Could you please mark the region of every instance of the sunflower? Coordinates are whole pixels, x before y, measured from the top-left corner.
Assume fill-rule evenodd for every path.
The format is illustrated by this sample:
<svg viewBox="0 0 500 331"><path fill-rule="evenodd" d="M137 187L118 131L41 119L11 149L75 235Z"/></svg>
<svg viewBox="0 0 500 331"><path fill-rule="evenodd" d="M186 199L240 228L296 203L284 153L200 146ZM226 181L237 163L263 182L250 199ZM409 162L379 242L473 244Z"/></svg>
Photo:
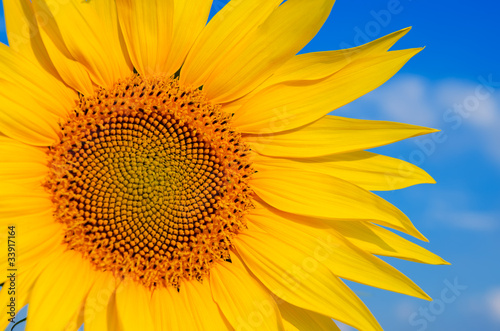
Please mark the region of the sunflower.
<svg viewBox="0 0 500 331"><path fill-rule="evenodd" d="M2 273L0 299L2 310L1 329L7 326L7 316L30 304L26 330L76 330L83 324L85 330L338 330L333 318L361 330L380 330L379 324L358 297L343 283L344 279L429 300L420 287L374 255L389 256L430 264L446 264L444 260L387 229L393 229L426 240L400 210L369 191L391 190L434 181L424 171L406 162L363 150L435 131L424 127L380 121L341 118L327 114L378 87L397 72L419 49L388 51L409 29L405 29L353 49L295 55L314 37L330 13L335 0L232 0L208 22L211 0L117 1L4 0L9 46L0 45L0 156L2 245L12 247L14 259L2 249L1 270L13 270L13 274Z"/></svg>

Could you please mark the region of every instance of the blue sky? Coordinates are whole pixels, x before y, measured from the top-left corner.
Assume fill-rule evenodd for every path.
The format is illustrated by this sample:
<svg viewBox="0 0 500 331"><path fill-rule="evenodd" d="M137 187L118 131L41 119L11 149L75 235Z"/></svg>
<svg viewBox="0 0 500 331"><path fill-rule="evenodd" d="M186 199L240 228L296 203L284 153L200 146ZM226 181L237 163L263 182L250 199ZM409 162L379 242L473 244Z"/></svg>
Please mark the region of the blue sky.
<svg viewBox="0 0 500 331"><path fill-rule="evenodd" d="M358 118L397 121L433 127L441 129L442 133L413 139L376 149L376 152L404 159L420 166L430 173L438 182L434 185L425 185L379 194L405 212L430 241L422 245L452 262L452 266L430 266L393 259L386 259L410 277L436 300L432 303L351 283L352 287L366 303L386 330L500 330L500 129L500 28L499 24L500 4L494 1L479 0L474 3L448 0L435 1L425 0L338 0L330 17L321 31L302 52L338 49L360 44L408 26L414 27L395 47L400 48L426 46L425 50L412 59L398 74L382 87L336 111L335 115ZM219 10L228 1L214 0L214 11ZM455 289L453 296L443 296L445 288ZM353 329L342 326L343 331Z"/></svg>

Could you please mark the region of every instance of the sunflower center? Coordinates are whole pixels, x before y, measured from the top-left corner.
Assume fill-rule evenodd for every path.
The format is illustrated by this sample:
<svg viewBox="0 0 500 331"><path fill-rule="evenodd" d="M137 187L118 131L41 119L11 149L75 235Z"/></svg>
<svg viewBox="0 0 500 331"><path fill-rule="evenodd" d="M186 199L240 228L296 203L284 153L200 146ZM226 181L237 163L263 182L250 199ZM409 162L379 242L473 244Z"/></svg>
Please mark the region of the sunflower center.
<svg viewBox="0 0 500 331"><path fill-rule="evenodd" d="M243 215L251 207L248 180L253 171L247 156L248 149L229 125L230 117L220 110L220 106L209 104L201 90L179 86L177 80L163 77L147 77L134 76L108 89L102 89L90 97L81 97L79 104L61 127L61 140L49 149L50 172L45 185L52 195L55 219L65 225L64 241L68 248L80 252L93 263L98 270L109 271L120 277L131 277L148 287L163 286L178 286L183 279L202 279L214 262L230 258L231 237L245 226Z"/></svg>

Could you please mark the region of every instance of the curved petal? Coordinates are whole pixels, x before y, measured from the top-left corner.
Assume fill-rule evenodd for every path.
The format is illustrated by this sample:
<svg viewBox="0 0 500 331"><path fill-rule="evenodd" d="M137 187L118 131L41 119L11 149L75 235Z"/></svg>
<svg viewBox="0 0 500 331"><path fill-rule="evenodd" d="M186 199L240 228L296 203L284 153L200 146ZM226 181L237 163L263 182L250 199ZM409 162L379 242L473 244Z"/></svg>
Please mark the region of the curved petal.
<svg viewBox="0 0 500 331"><path fill-rule="evenodd" d="M52 114L48 113L45 109L41 108L38 102L30 96L20 92L17 86L4 82L2 85L2 91L0 94L0 131L6 135L27 144L38 146L50 146L59 139L58 134L59 132L57 123L58 117Z"/></svg>
<svg viewBox="0 0 500 331"><path fill-rule="evenodd" d="M311 311L294 306L284 301L282 301L279 306L280 311L284 320L288 323L286 330L291 331L341 331L340 330L332 319L326 316L315 313Z"/></svg>
<svg viewBox="0 0 500 331"><path fill-rule="evenodd" d="M33 290L33 287L38 277L44 270L49 262L51 261L50 258L57 257L59 256L57 255L46 254L48 255L40 255L36 264L34 265L28 266L24 264L18 267L18 271L16 279L16 313L24 307L28 303L30 294ZM10 307L8 306L12 296L9 290L9 286L3 286L0 292L0 313L4 316L9 316ZM0 330L5 330L9 322L7 318L0 319Z"/></svg>
<svg viewBox="0 0 500 331"><path fill-rule="evenodd" d="M73 59L62 40L60 39L56 39L52 40L43 29L39 31L46 49L57 71L61 78L66 84L84 95L88 95L92 94L94 90L94 86L87 70L84 65Z"/></svg>
<svg viewBox="0 0 500 331"><path fill-rule="evenodd" d="M47 174L48 173L47 162L47 155L40 149L27 145L6 137L0 137L0 181L5 182L10 181L20 183L41 183Z"/></svg>
<svg viewBox="0 0 500 331"><path fill-rule="evenodd" d="M173 23L174 5L174 0L151 0L147 2L140 0L116 0L117 7L120 24L131 60L136 70L142 75L165 73L166 63L169 56L171 45Z"/></svg>
<svg viewBox="0 0 500 331"><path fill-rule="evenodd" d="M125 281L120 283L116 291L116 306L118 317L122 326L122 330L126 331L141 330L154 330L150 307L150 302L151 292L143 286L133 281Z"/></svg>
<svg viewBox="0 0 500 331"><path fill-rule="evenodd" d="M232 47L224 50L216 61L213 72L204 82L204 89L210 99L217 103L226 102L240 98L254 89L275 72L283 63L292 57L299 51L314 37L328 17L335 0L288 0L280 5L266 20L239 42Z"/></svg>
<svg viewBox="0 0 500 331"><path fill-rule="evenodd" d="M359 248L376 255L389 256L416 262L430 264L441 264L450 264L435 254L412 242L411 242L392 232L376 225L364 222L330 222L329 225Z"/></svg>
<svg viewBox="0 0 500 331"><path fill-rule="evenodd" d="M223 104L223 109L229 113L236 113L242 105L263 89L276 84L294 81L312 81L321 79L332 75L354 61L365 57L383 54L390 48L403 36L411 29L409 27L390 34L376 40L360 46L348 49L300 54L293 57L287 61L274 72L272 76L261 84L250 93L239 99L228 102Z"/></svg>
<svg viewBox="0 0 500 331"><path fill-rule="evenodd" d="M174 298L178 300L179 295L175 289L171 288L165 288L161 287L156 289L153 293L151 301L151 308L155 329L159 331L163 330L180 331L184 330L185 324L185 318L190 315L185 311L184 306L179 305Z"/></svg>
<svg viewBox="0 0 500 331"><path fill-rule="evenodd" d="M48 55L40 35L38 26L30 0L3 0L5 21L9 46L12 51L20 54L34 64L38 64L51 74L58 78L57 72Z"/></svg>
<svg viewBox="0 0 500 331"><path fill-rule="evenodd" d="M74 314L80 309L91 286L95 278L95 274L90 265L86 260L82 259L81 254L73 251L67 251L55 259L47 267L37 280L33 290L30 295L30 317L27 321L26 330L62 330L71 320Z"/></svg>
<svg viewBox="0 0 500 331"><path fill-rule="evenodd" d="M103 87L108 87L115 83L118 79L129 76L133 72L120 39L114 1L105 1L100 4L91 4L87 1L72 1L62 2L55 0L32 0L38 19L38 23L52 40L55 45L65 45L72 59L84 65L93 81Z"/></svg>
<svg viewBox="0 0 500 331"><path fill-rule="evenodd" d="M327 115L313 123L297 129L272 135L246 135L244 139L250 144L253 150L263 155L280 157L309 158L368 149L385 145L408 138L439 131L434 129L395 122L353 119Z"/></svg>
<svg viewBox="0 0 500 331"><path fill-rule="evenodd" d="M75 102L78 98L76 92L66 86L59 80L46 71L37 63L33 63L23 56L14 52L7 46L0 43L0 93L5 96L12 97L9 86L17 87L16 97L20 98L19 103L22 103L22 98L29 96L33 99L37 101L37 110L46 114L50 114L63 117L75 106Z"/></svg>
<svg viewBox="0 0 500 331"><path fill-rule="evenodd" d="M212 0L193 0L189 1L181 0L174 0L173 29L172 41L169 54L165 66L164 71L169 75L178 71L181 67L189 51L205 26L207 22L212 4Z"/></svg>
<svg viewBox="0 0 500 331"><path fill-rule="evenodd" d="M362 330L382 330L377 322L366 307L352 291L341 281L336 277L322 264L296 247L285 244L278 250L272 245L277 239L267 233L255 231L249 229L235 237L234 242L236 248L243 261L252 272L267 288L279 297L288 302L299 307L313 311L331 317Z"/></svg>
<svg viewBox="0 0 500 331"><path fill-rule="evenodd" d="M390 78L412 57L422 49L409 49L399 51L393 51L380 55L361 59L353 62L331 76L315 81L305 81L287 82L274 85L260 91L239 108L232 120L232 125L242 133L265 134L279 132L297 128L313 122L330 112L360 97L381 85Z"/></svg>
<svg viewBox="0 0 500 331"><path fill-rule="evenodd" d="M405 161L377 154L362 151L362 152L343 153L313 158L280 158L270 157L254 154L254 161L253 166L257 171L262 170L276 170L287 168L320 173L336 177L371 191L382 191L399 189L418 184L425 183L435 183L432 177L423 170L416 166Z"/></svg>
<svg viewBox="0 0 500 331"><path fill-rule="evenodd" d="M189 52L181 71L180 82L185 85L199 86L204 85L209 77L228 51L240 43L253 31L265 21L274 10L283 1L279 0L260 0L250 1L232 0L213 17L202 31Z"/></svg>
<svg viewBox="0 0 500 331"><path fill-rule="evenodd" d="M34 214L38 214L52 210L52 203L49 196L41 187L38 189L32 189L10 183L3 183L0 188L0 220L4 221L13 218L22 217Z"/></svg>
<svg viewBox="0 0 500 331"><path fill-rule="evenodd" d="M249 213L248 219L253 225L277 238L270 245L275 249L281 251L290 245L299 249L316 260L324 264L332 273L341 278L371 286L424 299L430 300L429 296L407 277L391 266L377 258L359 249L337 233L327 229L321 229L301 224L301 216L289 215L272 210L261 205Z"/></svg>
<svg viewBox="0 0 500 331"><path fill-rule="evenodd" d="M85 331L107 331L122 330L121 326L118 324L118 320L114 314L110 312L115 304L115 293L117 285L115 277L109 273L103 272L98 272L91 289L85 301L84 312L84 317Z"/></svg>
<svg viewBox="0 0 500 331"><path fill-rule="evenodd" d="M222 262L213 267L210 271L210 283L213 298L235 330L246 330L250 329L267 330L284 330L279 310L274 299L266 289L260 284L253 277L245 268L237 256L231 255L231 263L226 262Z"/></svg>
<svg viewBox="0 0 500 331"><path fill-rule="evenodd" d="M409 219L397 208L378 196L350 183L334 177L318 173L307 172L298 170L280 169L282 170L262 171L253 175L251 184L255 192L259 197L272 206L283 211L295 214L333 220L368 220L409 234L423 240L427 240L413 225Z"/></svg>
<svg viewBox="0 0 500 331"><path fill-rule="evenodd" d="M232 328L227 320L225 320L222 313L212 297L210 286L207 279L207 283L202 283L198 281L191 281L182 283L178 294L173 293L173 296L176 303L176 307L180 307L180 311L187 315L178 315L183 322L183 330L224 330Z"/></svg>
<svg viewBox="0 0 500 331"><path fill-rule="evenodd" d="M301 54L295 56L285 63L267 80L258 87L261 89L276 84L289 81L302 80L316 80L324 78L335 73L350 63L361 58L376 55L380 55L386 52L401 38L411 29L406 28L385 36L373 41L357 47L332 51L317 52Z"/></svg>

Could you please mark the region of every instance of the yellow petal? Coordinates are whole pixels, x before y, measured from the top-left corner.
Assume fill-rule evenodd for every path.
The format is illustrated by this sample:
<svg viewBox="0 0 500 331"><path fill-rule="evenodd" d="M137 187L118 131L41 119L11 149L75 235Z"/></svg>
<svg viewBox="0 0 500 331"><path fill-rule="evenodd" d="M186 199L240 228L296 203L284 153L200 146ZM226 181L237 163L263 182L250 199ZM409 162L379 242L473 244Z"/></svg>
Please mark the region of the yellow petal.
<svg viewBox="0 0 500 331"><path fill-rule="evenodd" d="M399 51L393 51L380 55L361 59L353 62L332 75L320 80L309 82L310 81L287 82L271 86L261 91L251 98L236 112L232 122L233 126L241 132L247 133L262 134L285 131L297 128L313 122L330 112L354 100L378 87L391 77L413 56L422 49L408 49Z"/></svg>
<svg viewBox="0 0 500 331"><path fill-rule="evenodd" d="M82 259L81 254L73 251L66 251L62 255L57 257L44 271L37 280L33 290L30 295L30 315L27 321L26 330L61 330L68 324L75 313L80 309L91 286L95 278L95 274L90 265L86 260Z"/></svg>
<svg viewBox="0 0 500 331"><path fill-rule="evenodd" d="M231 324L235 330L245 330L249 329L268 330L283 330L283 327L279 310L274 299L266 289L260 284L248 272L237 256L231 255L231 263L226 262L222 262L213 267L210 271L210 284L212 291L212 295L226 318Z"/></svg>
<svg viewBox="0 0 500 331"><path fill-rule="evenodd" d="M306 171L317 172L333 176L344 180L371 191L378 191L393 190L423 183L435 183L435 181L423 170L416 166L405 161L389 157L368 152L358 152L344 153L312 158L296 158L290 159L282 158L268 157L256 154L253 165L256 170L277 170L283 168L300 169Z"/></svg>
<svg viewBox="0 0 500 331"><path fill-rule="evenodd" d="M0 181L3 182L9 181L21 183L41 183L46 176L48 171L46 164L47 156L42 150L19 142L15 140L5 137L0 137Z"/></svg>
<svg viewBox="0 0 500 331"><path fill-rule="evenodd" d="M416 262L431 264L450 264L440 257L418 245L405 239L398 235L390 231L373 224L365 222L329 222L329 225L359 248L376 255L389 256Z"/></svg>
<svg viewBox="0 0 500 331"><path fill-rule="evenodd" d="M356 247L340 235L327 229L319 229L301 223L303 217L281 213L276 210L272 210L260 205L248 215L249 221L260 229L270 234L276 238L270 245L281 251L290 245L299 249L312 258L322 263L333 273L338 277L367 285L424 299L430 299L427 294L408 278L388 264Z"/></svg>
<svg viewBox="0 0 500 331"><path fill-rule="evenodd" d="M261 84L250 93L239 99L231 101L222 105L225 112L232 114L238 112L239 108L260 91L270 86L285 82L302 81L309 81L321 79L331 75L337 72L353 61L363 57L371 56L375 54L386 52L391 47L403 36L408 32L410 28L406 28L388 35L366 44L354 48L332 51L309 53L297 55L293 57L276 70L272 76Z"/></svg>
<svg viewBox="0 0 500 331"><path fill-rule="evenodd" d="M47 155L44 149L38 148L28 145L22 143L13 139L6 137L0 136L0 162L33 162L42 164L47 165Z"/></svg>
<svg viewBox="0 0 500 331"><path fill-rule="evenodd" d="M167 74L171 74L177 72L183 63L189 51L205 26L207 22L212 2L211 0L193 0L189 1L181 0L174 0L173 35L169 55L166 62L164 70Z"/></svg>
<svg viewBox="0 0 500 331"><path fill-rule="evenodd" d="M279 297L292 304L336 319L357 328L364 330L382 330L369 311L354 293L341 281L330 272L325 266L296 247L284 244L278 251L272 244L277 239L267 233L248 230L234 238L234 244L239 254L246 265L259 280L270 290Z"/></svg>
<svg viewBox="0 0 500 331"><path fill-rule="evenodd" d="M19 266L15 281L16 293L16 313L24 307L28 302L29 296L33 289L34 284L39 275L45 268L49 259L45 258L39 258L38 266L29 268ZM10 279L8 279L7 286L3 286L0 292L0 313L4 316L12 317L8 313L10 310L9 304L12 296L9 289L10 285ZM5 330L9 322L7 318L2 318L0 321L0 330ZM15 320L19 322L19 319Z"/></svg>
<svg viewBox="0 0 500 331"><path fill-rule="evenodd" d="M332 319L326 316L315 313L311 311L294 306L284 301L282 301L279 306L279 308L284 320L287 322L288 326L285 330L289 331L340 331Z"/></svg>
<svg viewBox="0 0 500 331"><path fill-rule="evenodd" d="M296 55L284 64L267 80L258 88L261 89L276 84L288 81L301 80L315 80L324 78L333 74L355 60L372 55L376 55L387 51L401 38L411 29L405 28L363 45L354 48L331 51L317 52Z"/></svg>
<svg viewBox="0 0 500 331"><path fill-rule="evenodd" d="M39 31L44 43L46 50L55 66L57 71L61 78L66 84L84 95L89 95L93 93L94 87L87 70L84 65L73 59L62 39L56 39L52 40L43 29Z"/></svg>
<svg viewBox="0 0 500 331"><path fill-rule="evenodd" d="M247 38L248 34L252 32L266 20L273 11L283 1L279 0L260 0L250 1L232 0L215 15L201 32L188 54L182 69L180 77L180 82L185 85L199 86L204 85L216 66L222 61L226 53Z"/></svg>
<svg viewBox="0 0 500 331"><path fill-rule="evenodd" d="M10 183L3 183L0 189L0 220L4 221L10 218L19 217L46 212L52 209L52 203L49 196L41 187L38 189L31 189Z"/></svg>
<svg viewBox="0 0 500 331"><path fill-rule="evenodd" d="M139 0L118 0L116 1L121 30L123 33L129 54L135 69L142 75L165 73L167 60L170 55L173 22L174 4L174 0L151 0L147 2Z"/></svg>
<svg viewBox="0 0 500 331"><path fill-rule="evenodd" d="M58 140L58 136L57 117L49 113L38 104L37 101L30 96L20 92L17 87L5 82L2 84L2 92L0 95L0 131L6 135L27 144L38 146L49 146Z"/></svg>
<svg viewBox="0 0 500 331"><path fill-rule="evenodd" d="M24 162L8 163L0 162L0 181L3 182L10 181L20 183L42 183L44 179L47 175L48 169L45 165L38 163Z"/></svg>
<svg viewBox="0 0 500 331"><path fill-rule="evenodd" d="M237 99L245 95L254 89L270 76L286 61L292 57L306 45L317 33L329 15L335 0L288 0L276 9L265 21L238 43L221 53L212 73L204 82L204 89L211 100L218 103L225 102Z"/></svg>
<svg viewBox="0 0 500 331"><path fill-rule="evenodd" d="M20 54L34 64L38 64L51 74L57 77L57 73L48 55L39 33L39 29L37 23L31 3L25 0L3 0L6 27L9 46L10 50Z"/></svg>
<svg viewBox="0 0 500 331"><path fill-rule="evenodd" d="M160 287L156 289L153 293L151 301L151 310L155 327L155 330L162 330L181 331L185 329L185 322L184 318L189 315L176 301L174 298L179 299L179 295L176 290L177 289Z"/></svg>
<svg viewBox="0 0 500 331"><path fill-rule="evenodd" d="M84 325L85 331L121 330L116 323L117 319L107 312L113 308L109 307L115 304L115 291L117 286L115 277L109 273L105 272L98 272L94 282L85 302L84 311Z"/></svg>
<svg viewBox="0 0 500 331"><path fill-rule="evenodd" d="M202 283L198 281L189 281L181 284L178 295L173 294L173 297L176 303L176 307L180 307L179 312L179 319L183 321L183 330L224 330L231 329L231 325L224 319L222 313L215 302L213 300L208 279L204 279L206 281Z"/></svg>
<svg viewBox="0 0 500 331"><path fill-rule="evenodd" d="M426 241L424 236L418 232L409 219L397 208L378 196L350 183L334 177L323 174L296 170L282 169L278 170L262 171L253 175L251 184L255 192L259 197L272 206L283 211L295 214L333 220L368 220L406 233Z"/></svg>
<svg viewBox="0 0 500 331"><path fill-rule="evenodd" d="M151 294L150 291L140 284L133 281L123 281L118 287L116 291L116 301L118 317L121 323L123 331L134 330L154 330L150 308L150 298Z"/></svg>
<svg viewBox="0 0 500 331"><path fill-rule="evenodd" d="M74 1L62 2L55 0L33 0L34 8L39 18L39 24L56 45L65 44L72 58L85 66L92 80L97 84L103 87L109 87L121 78L128 76L132 73L132 69L127 59L125 50L122 45L118 33L116 13L113 1L102 5L108 8L99 11L97 6L90 4L86 1ZM40 22L43 17L45 23Z"/></svg>
<svg viewBox="0 0 500 331"><path fill-rule="evenodd" d="M0 82L0 94L9 97L21 98L18 102L22 104L22 98L29 97L37 101L37 110L41 113L59 116L60 117L66 116L70 110L74 107L77 96L76 92L66 86L60 81L49 73L37 63L34 63L20 54L16 54L7 46L0 43L0 74L2 78ZM13 96L9 86L17 87L17 91Z"/></svg>
<svg viewBox="0 0 500 331"><path fill-rule="evenodd" d="M264 155L282 157L307 158L347 152L358 151L381 146L405 139L438 131L429 128L394 122L353 119L328 115L309 125L284 133L268 135L248 135L244 138L251 146L254 151Z"/></svg>

